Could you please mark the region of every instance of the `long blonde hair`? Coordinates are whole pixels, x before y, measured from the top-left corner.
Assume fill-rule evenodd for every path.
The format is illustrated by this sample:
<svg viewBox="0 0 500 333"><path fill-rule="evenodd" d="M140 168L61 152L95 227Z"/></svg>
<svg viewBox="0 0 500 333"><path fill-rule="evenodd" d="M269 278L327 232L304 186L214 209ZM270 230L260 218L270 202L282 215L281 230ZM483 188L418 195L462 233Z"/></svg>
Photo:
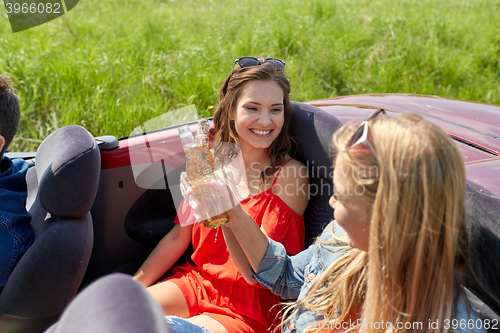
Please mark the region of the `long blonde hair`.
<svg viewBox="0 0 500 333"><path fill-rule="evenodd" d="M430 332L446 332L442 320L455 318L458 299L461 288L461 274L466 261L467 234L465 227L465 200L466 182L464 165L458 149L450 137L438 127L417 115L410 114L397 117L381 117L368 123L377 157L366 149L346 149L346 144L356 128L345 126L334 135L334 148L353 169L352 176L353 183L363 185L365 190L362 199L372 207L368 253L353 248L328 268L314 284L303 299L292 304L285 312L283 324L302 307L323 313L331 323L347 321L353 318L362 319L365 325L362 332L414 332L424 330ZM377 176L369 175L364 170L369 166L377 168ZM434 329L428 325L439 319L439 329Z"/></svg>

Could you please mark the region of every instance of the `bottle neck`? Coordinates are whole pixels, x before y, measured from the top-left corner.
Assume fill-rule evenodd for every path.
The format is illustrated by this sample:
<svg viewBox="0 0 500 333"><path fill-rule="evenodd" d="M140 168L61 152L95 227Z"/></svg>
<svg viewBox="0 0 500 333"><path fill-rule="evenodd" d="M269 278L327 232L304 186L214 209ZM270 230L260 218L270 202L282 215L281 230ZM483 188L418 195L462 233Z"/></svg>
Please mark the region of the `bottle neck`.
<svg viewBox="0 0 500 333"><path fill-rule="evenodd" d="M184 125L186 126L183 126L178 129L183 147L190 146L194 145L195 143L192 133L189 127L190 126Z"/></svg>
<svg viewBox="0 0 500 333"><path fill-rule="evenodd" d="M207 138L209 134L210 124L209 120L205 118L203 118L199 120L198 123L197 137L203 135L207 136Z"/></svg>

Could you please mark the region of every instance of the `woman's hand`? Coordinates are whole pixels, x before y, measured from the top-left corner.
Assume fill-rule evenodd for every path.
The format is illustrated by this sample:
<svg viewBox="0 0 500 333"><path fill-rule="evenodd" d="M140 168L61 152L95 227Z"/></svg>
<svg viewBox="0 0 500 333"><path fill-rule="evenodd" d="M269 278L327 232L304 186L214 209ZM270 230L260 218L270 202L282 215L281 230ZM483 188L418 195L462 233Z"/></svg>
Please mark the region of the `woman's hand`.
<svg viewBox="0 0 500 333"><path fill-rule="evenodd" d="M230 189L231 185L234 189L236 185L230 182L230 178L226 177L227 185L223 180L220 173L215 172L213 177L198 181L192 186L187 178L187 172L182 172L180 179L180 187L182 195L186 201L193 210L193 214L198 223L206 219L226 212L232 209L239 204L239 201Z"/></svg>
<svg viewBox="0 0 500 333"><path fill-rule="evenodd" d="M186 201L193 210L193 214L195 217L198 223L201 222L200 217L201 219L201 215L198 210L199 206L198 202L194 199L193 192L188 180L187 179L187 174L186 172L182 172L180 178L180 187L182 195Z"/></svg>

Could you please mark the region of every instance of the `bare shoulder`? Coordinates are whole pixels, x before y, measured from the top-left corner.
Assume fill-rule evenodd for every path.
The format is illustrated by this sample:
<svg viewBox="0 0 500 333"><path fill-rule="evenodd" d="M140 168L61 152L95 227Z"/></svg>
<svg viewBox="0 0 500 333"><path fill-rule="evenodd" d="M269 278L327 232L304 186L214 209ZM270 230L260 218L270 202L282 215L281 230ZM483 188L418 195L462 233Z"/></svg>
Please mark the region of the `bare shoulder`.
<svg viewBox="0 0 500 333"><path fill-rule="evenodd" d="M308 170L306 166L301 162L288 156L287 157L288 162L282 168L276 183L282 182L286 185L290 180L300 179L300 181L308 183L309 180L308 175Z"/></svg>
<svg viewBox="0 0 500 333"><path fill-rule="evenodd" d="M290 208L300 215L303 215L308 203L309 184L308 171L306 166L298 160L292 159L283 167L273 188L273 192L279 196ZM287 160L291 158L288 156Z"/></svg>

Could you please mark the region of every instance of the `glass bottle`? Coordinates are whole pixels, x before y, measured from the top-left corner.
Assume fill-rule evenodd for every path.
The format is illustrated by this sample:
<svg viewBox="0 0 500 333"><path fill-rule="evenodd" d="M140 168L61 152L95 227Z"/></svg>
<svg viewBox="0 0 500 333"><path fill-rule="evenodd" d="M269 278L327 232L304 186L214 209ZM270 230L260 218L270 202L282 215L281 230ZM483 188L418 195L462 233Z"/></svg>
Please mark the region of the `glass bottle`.
<svg viewBox="0 0 500 333"><path fill-rule="evenodd" d="M210 164L213 172L213 158L212 154L210 150L209 140L210 120L205 118L201 118L198 122L198 128L195 139L197 145L204 160ZM229 213L225 212L212 217L207 220L202 221L202 222L206 228L214 228L222 225L226 223L229 219Z"/></svg>
<svg viewBox="0 0 500 333"><path fill-rule="evenodd" d="M198 120L198 128L195 139L197 145L204 159L209 162L213 170L213 159L209 144L209 138L210 122L207 118L202 118Z"/></svg>
<svg viewBox="0 0 500 333"><path fill-rule="evenodd" d="M192 189L194 198L200 203L200 206L206 208L200 212L203 225L207 228L214 228L225 224L229 219L228 213L224 211L222 203L220 200L220 194L215 191L210 185L213 175L212 165L210 163L210 155L203 154L204 146L200 148L196 143L188 125L178 128L186 157L186 167L187 177ZM206 142L206 147L209 153L208 144L208 136Z"/></svg>

